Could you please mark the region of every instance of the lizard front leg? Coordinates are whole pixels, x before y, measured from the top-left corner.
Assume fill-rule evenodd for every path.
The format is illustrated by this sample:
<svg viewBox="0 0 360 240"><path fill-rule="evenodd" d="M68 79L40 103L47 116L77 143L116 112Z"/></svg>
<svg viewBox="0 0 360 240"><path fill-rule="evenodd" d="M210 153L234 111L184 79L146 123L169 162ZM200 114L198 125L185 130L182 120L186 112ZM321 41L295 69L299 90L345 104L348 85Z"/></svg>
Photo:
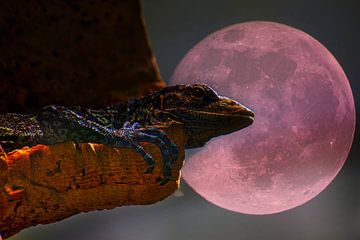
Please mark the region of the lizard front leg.
<svg viewBox="0 0 360 240"><path fill-rule="evenodd" d="M164 132L158 129L152 127L148 128L143 128L136 123L131 126L129 122L124 123L123 128L117 129L110 128L103 126L98 123L89 120L77 113L65 107L52 105L47 107L37 116L44 133L43 143L48 144L52 144L70 140L80 142L87 142L100 143L116 147L122 147L133 148L140 154L141 154L147 164L148 164L147 173L152 172L154 167L154 162L151 155L147 153L139 143L142 142L149 142L154 144L160 149L163 159L163 180L159 183L162 185L168 182L171 177L171 164L178 158L178 150L176 146L172 141L168 139Z"/></svg>
<svg viewBox="0 0 360 240"><path fill-rule="evenodd" d="M136 123L135 122L132 126L129 121L124 123L124 128L134 130L142 130L136 137L137 142L148 142L152 143L156 145L160 148L162 154L163 160L163 173L164 179L160 182L160 186L166 184L171 178L171 171L172 165L176 160L178 156L178 151L177 147L166 135L163 131L154 127L150 127L142 128L140 124ZM153 167L149 166L146 172L151 172Z"/></svg>

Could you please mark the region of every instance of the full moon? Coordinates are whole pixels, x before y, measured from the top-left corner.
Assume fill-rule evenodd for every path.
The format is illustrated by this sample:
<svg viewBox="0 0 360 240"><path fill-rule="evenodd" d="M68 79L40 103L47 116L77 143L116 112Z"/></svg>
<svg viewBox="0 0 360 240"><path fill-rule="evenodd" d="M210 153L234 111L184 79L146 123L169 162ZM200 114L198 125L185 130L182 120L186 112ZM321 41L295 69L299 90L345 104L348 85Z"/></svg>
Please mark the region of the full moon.
<svg viewBox="0 0 360 240"><path fill-rule="evenodd" d="M354 101L349 83L340 65L329 51L315 39L300 30L278 23L257 21L231 25L208 36L190 50L177 67L169 84L204 82L213 87L219 94L234 99L252 109L256 114L254 124L245 129L213 140L190 156L182 170L183 179L198 193L210 202L229 210L249 214L271 214L294 208L312 199L330 184L342 167L347 157L352 143L355 126L355 118Z"/></svg>

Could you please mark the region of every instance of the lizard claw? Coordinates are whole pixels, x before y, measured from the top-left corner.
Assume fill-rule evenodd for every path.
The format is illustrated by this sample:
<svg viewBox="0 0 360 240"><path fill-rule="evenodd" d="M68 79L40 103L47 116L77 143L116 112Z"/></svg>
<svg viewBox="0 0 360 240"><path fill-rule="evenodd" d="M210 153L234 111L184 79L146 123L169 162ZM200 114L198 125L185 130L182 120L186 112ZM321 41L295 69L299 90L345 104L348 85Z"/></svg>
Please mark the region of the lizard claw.
<svg viewBox="0 0 360 240"><path fill-rule="evenodd" d="M155 144L160 148L162 155L163 159L162 172L163 177L163 181L161 181L161 185L162 185L166 184L169 180L174 180L171 178L172 176L171 168L172 170L172 164L177 160L178 156L178 150L176 145L168 138L164 132L158 129L153 127L149 127L149 128L142 129L142 131L145 135L143 136L150 135L148 136L147 137L147 142L150 142Z"/></svg>
<svg viewBox="0 0 360 240"><path fill-rule="evenodd" d="M168 183L170 179L166 178L163 178L163 179L159 181L156 185L158 186L162 186Z"/></svg>
<svg viewBox="0 0 360 240"><path fill-rule="evenodd" d="M156 185L158 186L162 186L166 184L170 181L174 181L175 179L171 177L164 177L166 178L162 178L162 179L158 181Z"/></svg>
<svg viewBox="0 0 360 240"><path fill-rule="evenodd" d="M152 173L154 169L154 165L148 165L147 169L144 171L144 174Z"/></svg>
<svg viewBox="0 0 360 240"><path fill-rule="evenodd" d="M162 172L163 178L161 185L165 184L170 180L172 175L171 171L172 163L175 162L178 157L178 150L176 145L168 138L164 132L156 128L152 127L145 128L141 128L140 124L136 123L135 122L132 126L129 122L125 122L123 128L119 130L112 131L110 135L110 142L114 141L113 145L117 147L125 147L134 148L144 159L148 166L144 173L152 173L154 169L154 162L151 155L147 153L141 145L138 144L141 142L147 142L155 144L160 150L163 158Z"/></svg>

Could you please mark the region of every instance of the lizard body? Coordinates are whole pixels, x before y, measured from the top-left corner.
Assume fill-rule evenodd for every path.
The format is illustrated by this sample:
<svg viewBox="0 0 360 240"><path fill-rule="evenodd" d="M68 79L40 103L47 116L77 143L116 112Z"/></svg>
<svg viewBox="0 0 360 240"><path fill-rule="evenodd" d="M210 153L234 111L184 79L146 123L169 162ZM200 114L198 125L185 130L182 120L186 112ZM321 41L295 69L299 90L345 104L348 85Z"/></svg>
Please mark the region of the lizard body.
<svg viewBox="0 0 360 240"><path fill-rule="evenodd" d="M45 107L35 114L26 114L8 113L0 114L0 144L7 150L39 144L49 145L67 141L100 143L116 147L126 147L133 148L142 155L148 166L146 172L151 172L154 167L152 157L144 151L139 142L152 142L160 148L163 159L163 180L161 184L165 184L171 177L171 163L177 159L178 150L175 144L161 131L152 125L175 121L181 123L188 138L185 148L194 148L203 146L211 138L245 128L253 123L254 113L244 106L233 100L220 96L211 88L205 84L195 84L191 85L179 85L167 87L143 97L131 99L126 102L96 110L82 107L66 107L53 105Z"/></svg>

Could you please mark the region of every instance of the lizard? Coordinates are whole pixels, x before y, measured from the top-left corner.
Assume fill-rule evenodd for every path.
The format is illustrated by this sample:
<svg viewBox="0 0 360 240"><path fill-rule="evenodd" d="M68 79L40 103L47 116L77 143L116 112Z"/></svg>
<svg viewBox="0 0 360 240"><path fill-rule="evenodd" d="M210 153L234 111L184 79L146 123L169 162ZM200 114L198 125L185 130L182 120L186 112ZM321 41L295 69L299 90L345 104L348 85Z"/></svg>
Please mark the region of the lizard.
<svg viewBox="0 0 360 240"><path fill-rule="evenodd" d="M162 179L158 185L166 184L171 178L171 165L177 159L178 153L177 146L167 137L165 133L154 126L172 121L180 123L187 136L186 149L196 148L204 146L211 138L230 133L246 127L253 123L255 114L248 108L234 100L219 95L209 86L203 83L189 85L183 84L166 87L160 90L138 98L134 98L124 102L98 109L93 109L82 107L69 107L54 105L44 107L37 112L29 114L9 113L0 113L0 143L6 151L18 148L40 144L50 145L67 141L73 141L77 143L87 142L104 144L116 147L134 148L143 158L147 164L147 168L144 173L151 173L154 168L154 162L151 155L146 152L139 142L149 142L154 144L160 149L162 156Z"/></svg>

